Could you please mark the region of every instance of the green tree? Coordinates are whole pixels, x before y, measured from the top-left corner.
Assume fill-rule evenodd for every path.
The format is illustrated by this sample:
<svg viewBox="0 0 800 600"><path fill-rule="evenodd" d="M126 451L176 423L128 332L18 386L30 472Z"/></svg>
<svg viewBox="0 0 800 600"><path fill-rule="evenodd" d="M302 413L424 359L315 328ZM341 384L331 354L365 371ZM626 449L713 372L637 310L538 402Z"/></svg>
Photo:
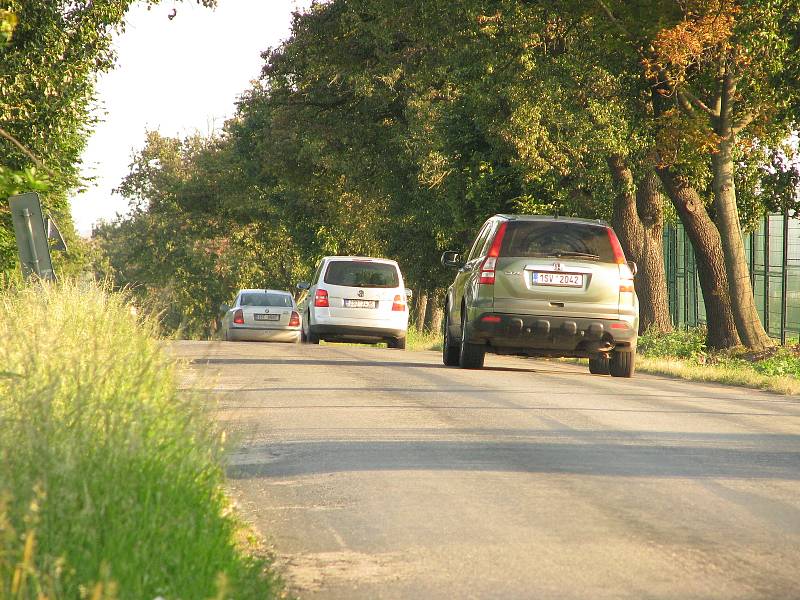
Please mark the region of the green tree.
<svg viewBox="0 0 800 600"><path fill-rule="evenodd" d="M736 184L747 181L740 173L748 162L764 160L751 150L765 143L774 145L791 133L796 120L792 107L796 106L798 87L790 74L798 72L797 44L798 4L790 0L766 3L756 1L698 0L680 3L638 2L598 2L601 11L627 44L658 96L653 102L653 118L659 133L660 174L692 238L698 256L715 247L719 238L726 282L725 296L730 299L737 335L746 346L757 350L771 344L757 316L744 250ZM713 222L706 214L702 194L707 187L712 200ZM723 296L721 290L704 290L707 305ZM724 281L717 266L715 272L700 280Z"/></svg>
<svg viewBox="0 0 800 600"><path fill-rule="evenodd" d="M125 14L136 1L155 6L159 0L0 0L0 73L0 184L3 197L15 192L37 190L42 192L44 209L55 216L69 242L77 242L67 198L68 193L81 188L80 161L87 139L96 121L92 113L97 75L114 67L112 43L115 34L123 31ZM0 205L0 272L13 269L16 261L10 215L4 200ZM201 0L204 6L213 6L216 0Z"/></svg>
<svg viewBox="0 0 800 600"><path fill-rule="evenodd" d="M219 303L231 301L241 287L274 287L287 288L303 274L302 264L286 229L260 200L259 192L243 184L225 138L193 136L182 140L164 137L156 132L149 132L143 149L134 156L130 171L118 191L130 201L131 213L112 223L101 224L92 236L99 246L104 264L100 274L111 276L118 286L129 286L142 305L161 314L165 330L190 337L203 337L215 333Z"/></svg>

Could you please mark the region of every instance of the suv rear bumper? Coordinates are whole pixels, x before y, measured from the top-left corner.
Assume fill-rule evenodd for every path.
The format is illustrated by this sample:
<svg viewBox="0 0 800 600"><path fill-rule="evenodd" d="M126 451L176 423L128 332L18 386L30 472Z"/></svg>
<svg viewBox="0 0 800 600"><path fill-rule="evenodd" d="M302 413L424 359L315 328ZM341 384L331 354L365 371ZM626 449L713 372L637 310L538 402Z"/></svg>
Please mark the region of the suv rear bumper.
<svg viewBox="0 0 800 600"><path fill-rule="evenodd" d="M323 339L328 340L380 341L390 338L402 339L406 337L407 333L407 329L379 327L368 327L349 325L316 324L310 326L311 332Z"/></svg>
<svg viewBox="0 0 800 600"><path fill-rule="evenodd" d="M635 351L637 339L636 323L625 320L508 314L487 312L472 320L468 328L468 342L488 345L489 349L499 354L520 354L548 356L566 356L587 357L605 353L615 349Z"/></svg>

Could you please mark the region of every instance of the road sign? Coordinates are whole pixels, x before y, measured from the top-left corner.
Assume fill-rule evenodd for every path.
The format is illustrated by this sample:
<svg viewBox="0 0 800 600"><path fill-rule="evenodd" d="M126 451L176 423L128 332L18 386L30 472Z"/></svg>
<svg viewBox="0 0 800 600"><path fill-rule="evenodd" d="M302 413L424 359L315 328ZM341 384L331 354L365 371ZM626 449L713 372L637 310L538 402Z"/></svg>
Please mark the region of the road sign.
<svg viewBox="0 0 800 600"><path fill-rule="evenodd" d="M52 281L56 279L51 260L47 231L46 231L38 193L26 193L16 196L12 196L9 201L21 265L23 273L26 277L33 275Z"/></svg>
<svg viewBox="0 0 800 600"><path fill-rule="evenodd" d="M45 223L48 240L51 240L51 249L57 251L67 251L66 243L52 216L48 214L45 219Z"/></svg>

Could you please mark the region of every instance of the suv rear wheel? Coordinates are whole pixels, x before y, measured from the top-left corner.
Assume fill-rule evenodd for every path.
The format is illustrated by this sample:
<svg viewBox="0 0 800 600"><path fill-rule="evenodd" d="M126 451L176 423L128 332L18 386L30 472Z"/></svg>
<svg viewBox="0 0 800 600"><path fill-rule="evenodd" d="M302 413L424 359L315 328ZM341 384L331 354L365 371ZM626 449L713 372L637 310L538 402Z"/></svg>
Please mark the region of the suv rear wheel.
<svg viewBox="0 0 800 600"><path fill-rule="evenodd" d="M485 347L481 345L468 342L468 329L465 322L462 326L462 337L460 346L459 367L467 369L479 369L484 366L485 354Z"/></svg>
<svg viewBox="0 0 800 600"><path fill-rule="evenodd" d="M446 366L458 366L460 359L460 347L458 343L452 339L449 333L449 310L446 306L445 312L443 336L443 345L442 349L443 357L443 364Z"/></svg>
<svg viewBox="0 0 800 600"><path fill-rule="evenodd" d="M591 374L609 375L610 371L610 357L601 357L599 358L589 358L589 370Z"/></svg>
<svg viewBox="0 0 800 600"><path fill-rule="evenodd" d="M399 338L391 338L387 339L387 347L393 349L406 349L406 337L401 337Z"/></svg>
<svg viewBox="0 0 800 600"><path fill-rule="evenodd" d="M610 359L610 374L614 377L625 377L629 378L633 376L635 368L635 352L630 352L614 351Z"/></svg>

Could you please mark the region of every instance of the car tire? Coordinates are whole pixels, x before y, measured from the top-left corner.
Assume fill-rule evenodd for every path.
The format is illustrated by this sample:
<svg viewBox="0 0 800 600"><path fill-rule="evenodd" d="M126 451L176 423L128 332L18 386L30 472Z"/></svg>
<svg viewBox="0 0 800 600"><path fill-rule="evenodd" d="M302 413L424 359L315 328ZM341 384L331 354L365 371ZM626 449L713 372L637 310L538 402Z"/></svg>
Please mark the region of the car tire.
<svg viewBox="0 0 800 600"><path fill-rule="evenodd" d="M320 340L319 336L313 333L311 329L310 318L310 311L307 312L301 330L301 336L304 342L310 344L319 344ZM306 327L308 330L306 333Z"/></svg>
<svg viewBox="0 0 800 600"><path fill-rule="evenodd" d="M611 377L624 377L629 378L633 376L635 369L635 352L630 352L614 351L609 361Z"/></svg>
<svg viewBox="0 0 800 600"><path fill-rule="evenodd" d="M404 350L406 347L406 337L402 337L398 338L388 338L387 343L388 348L395 349L400 349Z"/></svg>
<svg viewBox="0 0 800 600"><path fill-rule="evenodd" d="M460 345L452 340L449 331L449 311L446 307L445 312L443 335L443 341L442 352L443 364L446 366L459 366L460 360Z"/></svg>
<svg viewBox="0 0 800 600"><path fill-rule="evenodd" d="M605 375L609 375L610 371L610 357L602 357L600 358L589 358L589 370L591 374Z"/></svg>
<svg viewBox="0 0 800 600"><path fill-rule="evenodd" d="M481 345L468 342L468 329L466 323L462 328L462 337L460 347L459 362L459 366L464 369L480 369L484 366L485 354L485 348Z"/></svg>

